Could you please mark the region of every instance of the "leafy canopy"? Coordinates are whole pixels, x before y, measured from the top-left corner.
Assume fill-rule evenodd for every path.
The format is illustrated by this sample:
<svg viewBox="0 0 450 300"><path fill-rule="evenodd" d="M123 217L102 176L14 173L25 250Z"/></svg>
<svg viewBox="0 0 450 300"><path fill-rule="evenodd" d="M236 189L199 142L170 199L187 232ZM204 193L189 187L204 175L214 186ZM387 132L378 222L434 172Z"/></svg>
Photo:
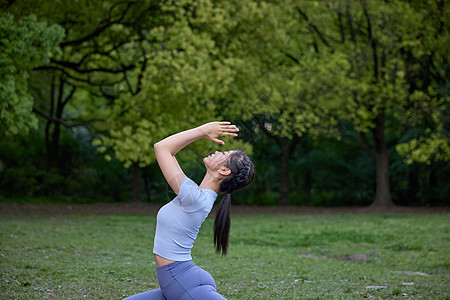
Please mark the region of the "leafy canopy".
<svg viewBox="0 0 450 300"><path fill-rule="evenodd" d="M34 67L48 63L51 57L56 57L61 53L58 45L64 36L64 30L59 26L54 24L48 25L44 22L38 22L35 16L30 16L17 20L12 15L4 13L0 13L0 128L2 128L2 134L9 135L13 135L23 133L27 133L29 129L37 127L37 119L33 113L32 115L33 99L28 90L28 85L27 81L30 74Z"/></svg>

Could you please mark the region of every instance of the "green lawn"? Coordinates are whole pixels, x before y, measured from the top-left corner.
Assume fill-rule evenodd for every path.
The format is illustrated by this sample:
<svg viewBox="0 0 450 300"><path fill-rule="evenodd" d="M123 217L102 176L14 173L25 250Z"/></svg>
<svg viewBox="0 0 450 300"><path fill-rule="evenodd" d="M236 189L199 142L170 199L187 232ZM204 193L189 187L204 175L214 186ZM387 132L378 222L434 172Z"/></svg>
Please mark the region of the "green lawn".
<svg viewBox="0 0 450 300"><path fill-rule="evenodd" d="M208 219L202 228L193 250L194 262L209 272L215 279L219 292L229 299L450 299L450 220L448 215L360 214L331 214L287 215L276 214L272 215L233 215L228 257L220 257L214 254L212 242L212 219ZM155 217L120 215L103 216L99 215L64 214L52 216L42 214L32 215L17 214L0 217L0 299L118 299L157 287L156 273L151 250L155 227ZM368 289L367 286L385 286L381 289Z"/></svg>

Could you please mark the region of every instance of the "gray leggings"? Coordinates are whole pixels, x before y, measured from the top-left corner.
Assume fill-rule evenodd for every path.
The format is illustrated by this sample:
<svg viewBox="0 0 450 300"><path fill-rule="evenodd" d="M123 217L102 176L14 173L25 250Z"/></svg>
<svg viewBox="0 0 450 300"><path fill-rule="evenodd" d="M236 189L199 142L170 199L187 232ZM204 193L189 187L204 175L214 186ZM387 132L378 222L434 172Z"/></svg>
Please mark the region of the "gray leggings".
<svg viewBox="0 0 450 300"><path fill-rule="evenodd" d="M217 293L214 280L210 274L197 266L191 260L187 261L176 262L157 268L157 275L160 289L153 290L145 292L129 297L123 300L224 300L224 297Z"/></svg>

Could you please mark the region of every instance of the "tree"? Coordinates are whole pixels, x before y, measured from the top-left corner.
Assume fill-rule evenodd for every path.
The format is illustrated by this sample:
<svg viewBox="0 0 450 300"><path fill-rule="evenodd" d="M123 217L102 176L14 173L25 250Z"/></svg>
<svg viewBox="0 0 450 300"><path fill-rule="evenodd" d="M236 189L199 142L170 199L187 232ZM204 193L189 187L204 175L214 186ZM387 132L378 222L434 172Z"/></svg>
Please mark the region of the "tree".
<svg viewBox="0 0 450 300"><path fill-rule="evenodd" d="M171 134L220 117L221 113L216 109L216 103L225 96L229 89L229 79L231 70L227 65L227 61L221 61L216 54L217 50L208 32L204 30L203 24L213 22L217 15L210 1L194 1L172 2L161 3L158 23L141 32L142 39L140 46L145 59L136 73L136 69L127 82L129 86L136 84L136 88L129 88L112 105L106 125L108 132L93 142L104 152L108 146L112 148L116 157L124 163L126 167L133 166L135 177L135 194L137 198L138 191L137 180L139 169L147 166L154 161L153 143ZM211 151L211 145L199 143L203 149L203 156L205 151ZM237 145L236 141L230 145Z"/></svg>
<svg viewBox="0 0 450 300"><path fill-rule="evenodd" d="M33 112L45 119L45 135L47 159L47 172L55 168L61 172L63 163L59 154L61 126L71 129L85 127L93 137L97 137L99 133L108 131L101 126L106 117L104 107L110 105L124 93L130 92L135 93L139 90L144 65L147 59L140 45L144 38L142 33L151 21L148 16L158 10L158 6L149 1L137 3L133 1L106 1L95 3L88 1L80 1L69 5L64 1L54 1L50 3L43 1L17 1L6 8L17 15L37 14L41 18L64 26L68 35L60 44L62 56L52 59L48 64L35 68L34 77L36 95L42 100L34 104ZM137 79L129 77L137 74Z"/></svg>
<svg viewBox="0 0 450 300"><path fill-rule="evenodd" d="M154 161L152 143L171 133L218 117L215 108L215 99L222 98L227 88L229 68L215 57L215 47L208 34L201 29L202 25L221 17L214 11L211 1L158 2L154 1L137 2L133 1L106 1L95 3L88 1L80 1L68 7L64 1L44 2L22 0L5 7L17 15L37 14L39 18L60 24L66 28L67 36L60 44L62 55L35 69L36 94L42 100L34 104L33 111L45 119L45 134L47 153L47 170L60 169L62 164L58 156L61 126L72 129L79 127L87 128L102 153L110 146L116 156L127 167L133 166L135 199L139 198L140 169ZM106 153L105 159L112 158Z"/></svg>
<svg viewBox="0 0 450 300"><path fill-rule="evenodd" d="M67 5L66 1L17 0L0 6L17 20L3 22L3 27L22 28L18 24L35 14L37 20L60 25L66 32L65 39L54 34L48 42L56 41L50 56L39 42L31 51L40 62L26 65L16 52L1 51L0 57L9 61L0 68L19 65L25 72L14 74L9 70L1 73L9 78L1 83L2 87L11 87L11 82L27 85L26 89L2 89L17 95L14 101L21 99L26 110L2 109L1 124L16 118L26 122L9 122L6 130L26 131L24 123L34 124L37 115L43 122L41 128L46 141L47 171L67 176L59 143L64 128L89 134L106 159L119 158L126 167L133 167L135 199L139 196L140 171L154 161L152 144L167 135L213 119L226 119L248 125L248 133L268 137L263 140L278 149L279 183L280 204L288 204L289 186L298 181L294 176L312 176L306 172L292 171L296 150L313 151L304 138L324 137L339 140L342 144L363 149L371 154L377 167L374 182L378 180L375 204L390 205L389 171L394 149L406 156L408 162L419 161L429 163L434 159L448 160L448 53L448 4L442 1L347 1L192 1L130 1L113 0L97 2L82 0ZM181 154L181 163L189 156L196 156L209 151L210 144L200 142ZM14 39L7 39L6 49L21 49ZM31 41L35 38L7 28L6 32L18 32ZM25 90L32 98L20 94Z"/></svg>
<svg viewBox="0 0 450 300"><path fill-rule="evenodd" d="M58 44L64 35L63 29L56 25L49 25L45 22L38 22L35 16L31 16L16 20L13 15L1 12L0 17L0 110L0 126L3 134L7 135L26 134L30 128L37 128L37 118L31 113L34 100L29 91L28 84L28 79L33 69L46 63L53 57L57 57L60 53Z"/></svg>
<svg viewBox="0 0 450 300"><path fill-rule="evenodd" d="M436 41L442 38L448 41L448 34L441 24L436 25L426 17L431 13L435 13L441 18L449 13L449 6L439 2L428 2L429 7L419 7L405 1L379 2L360 1L353 3L346 1L338 1L325 6L335 20L325 24L334 26L333 31L310 19L305 11L298 7L305 23L312 27L323 48L344 54L351 67L347 76L352 84L347 85L349 93L343 105L334 111L338 120L350 122L360 138L358 142L349 141L346 129L342 126L341 135L342 141L364 149L372 155L376 164L376 194L373 206L384 207L392 205L389 184L389 144L398 144L401 135L390 134L388 139L388 132L394 130L406 131L408 127L418 125L414 120L429 113L441 114L448 96L438 94L439 84L446 80L442 69L434 71L434 80L423 79L423 61L428 61L427 68L431 69L435 62L445 59L446 55L442 48L434 48Z"/></svg>
<svg viewBox="0 0 450 300"><path fill-rule="evenodd" d="M228 5L239 7L236 9L223 5L229 14L225 32L219 32L215 39L221 49L223 55L233 58L233 67L236 71L233 80L234 88L230 91L231 99L224 102L224 107L234 107L227 112L233 118L254 119L252 130L265 134L277 143L279 150L279 167L281 171L280 182L279 205L288 205L291 158L304 133L309 131L314 135L333 125L334 119L320 119L314 111L318 107L310 103L338 100L340 85L334 83L344 78L345 64L338 55L332 55L321 61L317 60L306 42L297 38L299 24L292 21L292 6L280 5L269 3L248 1L244 3L233 3ZM296 58L289 53L293 47L303 55Z"/></svg>
<svg viewBox="0 0 450 300"><path fill-rule="evenodd" d="M384 207L392 205L389 183L389 145L397 145L410 126L418 126L414 121L428 114L435 114L434 130L442 123L448 95L437 92L449 81L445 48L437 41L448 40L448 32L444 20L450 8L443 2L430 2L427 6L403 1L337 1L333 2L313 1L289 1L282 4L275 2L246 2L233 11L228 31L233 33L235 37L225 49L241 60L235 65L240 75L235 77L236 96L256 118L259 129L279 141L282 173L281 179L280 204L286 204L289 175L289 156L298 139L304 132L336 138L345 144L366 150L374 159L376 167L376 194L373 205ZM243 110L240 115L249 115Z"/></svg>

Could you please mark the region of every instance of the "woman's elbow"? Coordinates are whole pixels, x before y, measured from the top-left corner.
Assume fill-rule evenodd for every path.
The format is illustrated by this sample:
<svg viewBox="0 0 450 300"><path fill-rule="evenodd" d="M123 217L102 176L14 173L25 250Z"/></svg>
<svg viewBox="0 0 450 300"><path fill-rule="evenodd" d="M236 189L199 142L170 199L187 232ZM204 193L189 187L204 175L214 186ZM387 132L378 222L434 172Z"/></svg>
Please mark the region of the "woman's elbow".
<svg viewBox="0 0 450 300"><path fill-rule="evenodd" d="M161 144L162 143L158 142L154 144L153 147L155 152L157 152L161 150Z"/></svg>

